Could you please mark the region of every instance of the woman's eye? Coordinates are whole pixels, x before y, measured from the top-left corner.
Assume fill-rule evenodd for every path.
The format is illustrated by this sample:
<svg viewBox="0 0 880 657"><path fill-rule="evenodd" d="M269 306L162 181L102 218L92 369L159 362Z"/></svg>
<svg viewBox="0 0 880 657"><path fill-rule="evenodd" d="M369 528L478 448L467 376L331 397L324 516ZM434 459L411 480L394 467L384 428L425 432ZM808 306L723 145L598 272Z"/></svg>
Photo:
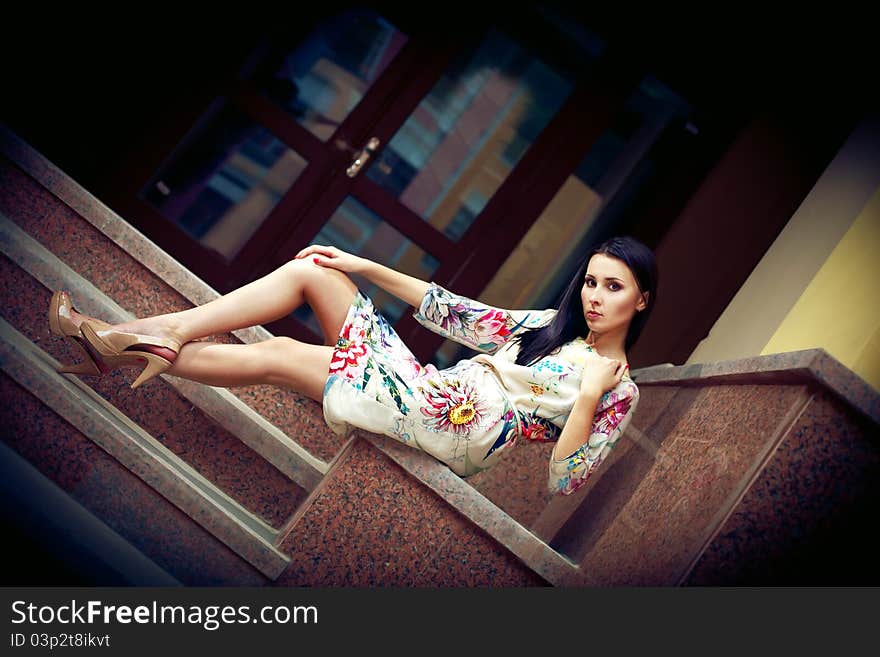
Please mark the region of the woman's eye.
<svg viewBox="0 0 880 657"><path fill-rule="evenodd" d="M617 291L623 288L617 283L613 282L607 287L613 291ZM596 282L592 279L587 279L584 284L589 287L594 287Z"/></svg>

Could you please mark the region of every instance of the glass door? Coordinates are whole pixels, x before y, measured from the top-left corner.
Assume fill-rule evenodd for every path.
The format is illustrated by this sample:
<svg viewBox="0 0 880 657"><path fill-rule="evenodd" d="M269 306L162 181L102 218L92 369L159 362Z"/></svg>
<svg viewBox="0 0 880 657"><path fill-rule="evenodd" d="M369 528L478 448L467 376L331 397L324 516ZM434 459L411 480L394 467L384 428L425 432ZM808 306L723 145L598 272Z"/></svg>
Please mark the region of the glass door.
<svg viewBox="0 0 880 657"><path fill-rule="evenodd" d="M160 243L221 292L243 285L280 265L309 243L331 244L424 279L431 279L476 297L509 254L508 240L521 238L540 214L533 182L538 175L561 182L576 164L565 157L546 162L547 145L558 151L559 136L591 116L606 123L602 99L584 111L578 106L606 44L586 32L575 34L534 12L504 17L473 16L457 30L432 29L431 19L398 21L368 8L336 12L297 30L275 32L258 44L238 73L137 190L137 216L146 217L144 230ZM424 361L435 355L440 342L418 330L403 303L362 281L358 282ZM267 327L273 332L315 342L320 341L317 322L306 308ZM588 145L582 135L569 140L579 157ZM181 258L179 243L189 245Z"/></svg>
<svg viewBox="0 0 880 657"><path fill-rule="evenodd" d="M362 121L352 110L369 113L375 97L391 92L416 55L409 35L375 12L358 9L327 17L303 29L292 29L259 42L235 79L228 82L173 150L136 193L140 214L150 215L152 225L163 226L162 235L191 245L185 263L223 291L246 279L274 243L293 226L334 175L334 169L351 148L343 144L342 133Z"/></svg>
<svg viewBox="0 0 880 657"><path fill-rule="evenodd" d="M582 73L590 68L602 50L601 41L580 42L576 69L544 56L522 27L486 22L452 38L429 34L412 47L423 55L415 58L410 73L399 78L391 93L367 107L357 107L332 131L323 123L314 125L330 148L339 151L319 192L312 189L295 222L287 222L269 257L251 274L255 277L279 265L309 243L329 244L371 258L422 279L466 284L475 259L482 255L499 265L505 253L483 246L480 235L491 229L503 207L517 206L517 198L528 192L516 182L528 171L523 160L570 99ZM403 303L364 281L357 281L399 331L412 334L415 324ZM317 340L318 326L307 307L270 327L272 331ZM422 333L417 332L407 339L416 355L428 361L438 346ZM507 231L523 233L538 215L508 212ZM479 293L471 284L463 293Z"/></svg>
<svg viewBox="0 0 880 657"><path fill-rule="evenodd" d="M289 236L288 244L279 250L276 265L304 243L323 242L360 253L421 278L446 277L460 268L467 256L479 253L480 247L471 237L485 211L526 152L572 92L573 81L539 59L511 37L498 29L490 29L480 40L458 52L401 123L397 116L378 122L369 138L385 142L354 176L349 171L338 186L327 190L328 199L340 195L329 219L320 209ZM410 320L404 316L405 307L379 290L368 289L392 323ZM315 321L304 310L296 316L316 330Z"/></svg>

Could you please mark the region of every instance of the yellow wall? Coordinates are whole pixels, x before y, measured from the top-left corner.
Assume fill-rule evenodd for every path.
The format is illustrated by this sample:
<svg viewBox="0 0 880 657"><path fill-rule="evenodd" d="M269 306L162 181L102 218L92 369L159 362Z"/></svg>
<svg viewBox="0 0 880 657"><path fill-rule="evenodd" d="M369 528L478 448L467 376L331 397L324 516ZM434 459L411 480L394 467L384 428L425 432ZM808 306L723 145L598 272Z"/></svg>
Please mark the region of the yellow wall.
<svg viewBox="0 0 880 657"><path fill-rule="evenodd" d="M880 282L880 189L878 189L810 282L763 349L761 355L821 347L846 366L858 374L880 391L880 295L877 290Z"/></svg>

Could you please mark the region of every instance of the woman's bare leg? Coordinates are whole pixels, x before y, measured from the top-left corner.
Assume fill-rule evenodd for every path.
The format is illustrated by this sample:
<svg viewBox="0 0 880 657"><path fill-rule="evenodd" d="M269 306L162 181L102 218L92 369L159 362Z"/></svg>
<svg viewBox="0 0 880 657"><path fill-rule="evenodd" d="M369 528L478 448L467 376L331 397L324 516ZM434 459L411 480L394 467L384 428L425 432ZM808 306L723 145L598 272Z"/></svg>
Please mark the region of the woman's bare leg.
<svg viewBox="0 0 880 657"><path fill-rule="evenodd" d="M284 317L304 303L308 303L316 315L323 332L326 344L331 345L335 342L357 288L347 275L334 269L322 267L307 259L291 260L267 275L203 305L183 311L143 318L115 325L118 330L160 338L171 338L182 344L200 338L267 323Z"/></svg>
<svg viewBox="0 0 880 657"><path fill-rule="evenodd" d="M159 338L173 338L183 345L166 373L213 386L227 387L261 384L270 384L291 388L317 401L321 402L335 343L357 289L345 273L317 265L310 260L300 259L290 261L269 274L206 304L188 310L138 319L113 326L118 330ZM313 345L285 337L277 337L258 343L242 345L191 341L199 338L266 323L286 316L303 303L308 303L316 315L325 339L325 345Z"/></svg>
<svg viewBox="0 0 880 657"><path fill-rule="evenodd" d="M176 359L166 373L213 386L228 387L261 384L277 385L293 389L317 401L321 402L333 351L331 346L309 344L285 337L276 337L262 342L244 345L207 342L191 342L183 346Z"/></svg>

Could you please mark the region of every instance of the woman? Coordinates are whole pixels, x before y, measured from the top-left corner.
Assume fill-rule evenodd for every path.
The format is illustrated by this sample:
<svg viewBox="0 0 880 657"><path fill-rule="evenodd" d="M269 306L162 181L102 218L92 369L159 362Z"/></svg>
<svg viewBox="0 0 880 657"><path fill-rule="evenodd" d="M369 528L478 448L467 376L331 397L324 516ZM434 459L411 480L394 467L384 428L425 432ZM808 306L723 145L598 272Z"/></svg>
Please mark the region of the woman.
<svg viewBox="0 0 880 657"><path fill-rule="evenodd" d="M345 435L353 426L392 437L433 455L463 477L493 466L520 435L527 439L556 442L550 461L550 490L568 495L582 485L611 449L631 419L638 400L638 389L628 374L626 351L640 334L656 298L657 274L651 251L632 237L617 237L593 248L560 298L558 310L507 310L491 307L371 261L327 246L309 246L275 271L209 303L188 310L111 325L78 313L65 292L55 292L50 309L50 329L80 346L88 359L60 371L99 375L118 366L143 366L133 388L162 372L214 386L227 387L266 383L289 387L323 404L325 419L332 430ZM418 309L414 316L425 327L482 353L444 370L420 364L347 275L357 273ZM307 344L283 336L248 345L221 344L197 339L279 319L306 302L315 312L327 344Z"/></svg>

